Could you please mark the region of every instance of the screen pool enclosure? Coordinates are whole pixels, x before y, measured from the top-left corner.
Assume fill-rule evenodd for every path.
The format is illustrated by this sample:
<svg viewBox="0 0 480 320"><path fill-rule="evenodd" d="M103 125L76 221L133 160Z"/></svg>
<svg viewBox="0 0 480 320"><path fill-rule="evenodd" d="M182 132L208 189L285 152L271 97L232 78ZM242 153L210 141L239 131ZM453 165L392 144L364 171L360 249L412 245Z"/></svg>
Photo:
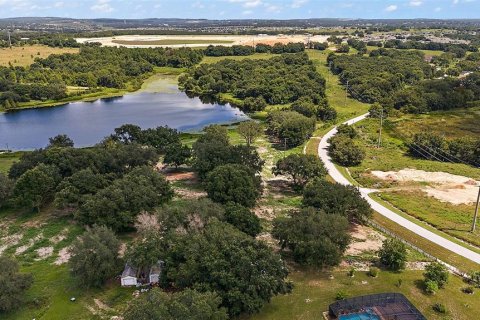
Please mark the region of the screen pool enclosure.
<svg viewBox="0 0 480 320"><path fill-rule="evenodd" d="M365 320L372 319L391 320L427 320L414 305L401 293L381 293L356 297L343 300L332 303L329 307L329 315L335 319L346 320Z"/></svg>

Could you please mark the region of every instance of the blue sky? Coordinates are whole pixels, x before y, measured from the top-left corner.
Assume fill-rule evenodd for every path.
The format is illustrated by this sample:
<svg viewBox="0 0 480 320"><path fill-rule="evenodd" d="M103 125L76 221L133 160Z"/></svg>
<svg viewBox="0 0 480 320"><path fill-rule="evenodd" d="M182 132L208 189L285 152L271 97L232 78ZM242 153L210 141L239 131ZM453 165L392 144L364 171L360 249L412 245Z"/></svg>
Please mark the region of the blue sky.
<svg viewBox="0 0 480 320"><path fill-rule="evenodd" d="M39 16L53 16L79 18L97 18L101 17L124 18L192 18L225 19L262 18L279 19L312 18L468 18L480 18L480 0L328 0L182 0L0 0L0 17Z"/></svg>

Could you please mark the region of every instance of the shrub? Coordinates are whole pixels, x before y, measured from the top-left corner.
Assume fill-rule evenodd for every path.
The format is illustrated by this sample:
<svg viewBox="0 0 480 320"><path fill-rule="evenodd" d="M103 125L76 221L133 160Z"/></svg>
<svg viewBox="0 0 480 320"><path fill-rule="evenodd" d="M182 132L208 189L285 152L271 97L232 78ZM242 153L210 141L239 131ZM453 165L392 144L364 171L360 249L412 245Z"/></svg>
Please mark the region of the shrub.
<svg viewBox="0 0 480 320"><path fill-rule="evenodd" d="M355 276L355 270L356 272L355 268L352 267L348 272L348 276L352 278Z"/></svg>
<svg viewBox="0 0 480 320"><path fill-rule="evenodd" d="M474 286L478 288L480 288L480 271L475 271L474 273L473 271L470 277L471 277L471 281Z"/></svg>
<svg viewBox="0 0 480 320"><path fill-rule="evenodd" d="M438 262L433 262L426 266L424 276L426 282L431 281L435 282L438 286L438 288L444 288L445 285L448 281L449 274L447 268L442 264Z"/></svg>
<svg viewBox="0 0 480 320"><path fill-rule="evenodd" d="M446 306L440 303L435 303L432 307L433 310L439 313L445 314L447 311Z"/></svg>
<svg viewBox="0 0 480 320"><path fill-rule="evenodd" d="M337 292L335 298L337 301L340 300L344 300L348 298L349 296L349 295L345 290L341 290Z"/></svg>
<svg viewBox="0 0 480 320"><path fill-rule="evenodd" d="M403 279L402 278L398 278L400 279L397 279L396 285L399 289L401 287L403 283Z"/></svg>
<svg viewBox="0 0 480 320"><path fill-rule="evenodd" d="M469 287L462 288L462 292L466 294L473 294L474 292L474 288L471 286L467 286Z"/></svg>
<svg viewBox="0 0 480 320"><path fill-rule="evenodd" d="M434 281L430 280L426 280L424 283L425 287L425 291L427 294L434 295L438 290L439 289L438 284Z"/></svg>
<svg viewBox="0 0 480 320"><path fill-rule="evenodd" d="M368 272L368 274L370 277L374 277L374 278L378 277L380 269L376 267L371 267Z"/></svg>
<svg viewBox="0 0 480 320"><path fill-rule="evenodd" d="M225 221L231 224L238 229L251 236L254 237L260 233L262 229L260 219L252 212L247 208L238 204L230 203L225 206Z"/></svg>
<svg viewBox="0 0 480 320"><path fill-rule="evenodd" d="M404 269L405 267L407 256L407 250L405 244L398 240L391 238L393 239L387 239L383 242L382 247L378 252L380 259L381 263L387 267L387 268L392 270L397 271Z"/></svg>

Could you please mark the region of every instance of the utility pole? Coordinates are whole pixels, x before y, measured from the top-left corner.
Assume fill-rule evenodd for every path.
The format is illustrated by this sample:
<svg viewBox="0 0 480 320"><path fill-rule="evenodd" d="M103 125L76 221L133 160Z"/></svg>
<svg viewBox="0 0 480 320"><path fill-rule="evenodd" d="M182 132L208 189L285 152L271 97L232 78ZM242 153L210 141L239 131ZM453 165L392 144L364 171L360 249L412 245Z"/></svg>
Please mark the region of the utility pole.
<svg viewBox="0 0 480 320"><path fill-rule="evenodd" d="M476 227L476 223L478 214L480 198L480 185L478 185L479 190L478 194L477 199L475 210L474 218L473 220L471 232L475 232Z"/></svg>
<svg viewBox="0 0 480 320"><path fill-rule="evenodd" d="M8 39L9 46L11 49L12 44L11 43L11 38L10 31L11 30L7 29Z"/></svg>
<svg viewBox="0 0 480 320"><path fill-rule="evenodd" d="M378 143L377 147L380 148L381 146L382 140L382 136L383 120L383 106L381 107L380 120L380 127L379 132Z"/></svg>

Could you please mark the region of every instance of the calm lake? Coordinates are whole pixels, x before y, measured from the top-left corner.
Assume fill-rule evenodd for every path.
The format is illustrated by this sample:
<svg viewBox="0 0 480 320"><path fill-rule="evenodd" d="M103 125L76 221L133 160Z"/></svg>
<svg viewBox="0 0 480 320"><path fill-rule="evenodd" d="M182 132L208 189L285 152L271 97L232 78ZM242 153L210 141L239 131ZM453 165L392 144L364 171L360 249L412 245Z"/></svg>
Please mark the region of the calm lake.
<svg viewBox="0 0 480 320"><path fill-rule="evenodd" d="M15 150L29 150L44 147L48 144L48 138L60 134L66 134L73 139L77 147L91 146L112 133L114 128L126 123L136 124L143 128L148 128L166 125L184 132L196 132L210 124L227 124L249 119L246 115L236 108L229 105L211 104L202 103L199 98L190 98L184 93L179 91L176 86L169 83L167 89L155 92L148 90L115 98L103 99L92 102L77 102L55 107L22 110L9 113L0 113L0 150L8 148Z"/></svg>

